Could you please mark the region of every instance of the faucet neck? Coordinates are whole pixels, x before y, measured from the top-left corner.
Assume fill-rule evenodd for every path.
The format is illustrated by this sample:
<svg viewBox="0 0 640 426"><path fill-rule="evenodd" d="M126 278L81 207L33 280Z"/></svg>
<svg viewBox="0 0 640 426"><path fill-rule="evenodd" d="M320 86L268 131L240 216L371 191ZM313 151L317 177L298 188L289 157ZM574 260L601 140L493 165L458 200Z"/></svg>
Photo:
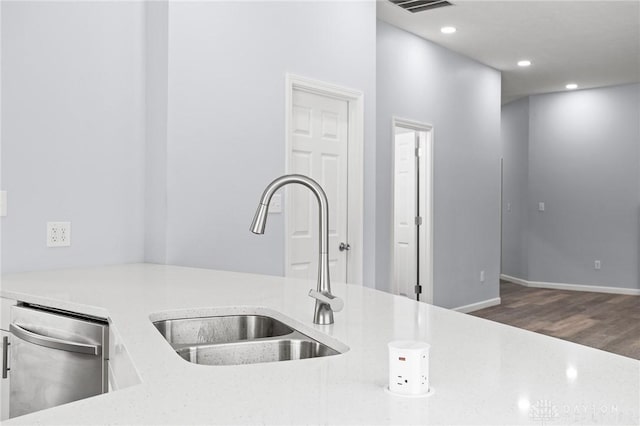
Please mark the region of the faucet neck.
<svg viewBox="0 0 640 426"><path fill-rule="evenodd" d="M321 293L332 298L330 286L330 278L328 252L328 234L329 230L328 221L328 199L322 187L315 181L307 176L293 174L279 177L270 183L263 192L258 209L251 227L251 230L256 233L263 233L266 223L268 206L274 193L283 186L292 183L300 184L308 188L315 196L318 203L319 211L319 247L318 270L317 292ZM316 298L316 302L314 314L314 323L324 325L334 323L333 312L330 304L325 301L324 302Z"/></svg>
<svg viewBox="0 0 640 426"><path fill-rule="evenodd" d="M314 180L306 176L297 174L291 174L289 175L284 175L272 181L265 189L260 200L260 205L268 206L275 192L285 185L293 183L300 184L311 190L317 200L319 208L319 248L320 254L328 254L328 200L324 191L320 185ZM264 219L266 222L266 214Z"/></svg>

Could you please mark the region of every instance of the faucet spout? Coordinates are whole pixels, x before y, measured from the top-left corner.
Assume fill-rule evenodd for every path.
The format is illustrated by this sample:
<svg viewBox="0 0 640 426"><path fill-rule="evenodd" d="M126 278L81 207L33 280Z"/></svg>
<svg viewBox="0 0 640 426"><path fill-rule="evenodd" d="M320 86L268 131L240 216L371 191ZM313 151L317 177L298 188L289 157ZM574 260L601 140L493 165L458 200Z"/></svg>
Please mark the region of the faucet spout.
<svg viewBox="0 0 640 426"><path fill-rule="evenodd" d="M251 232L259 235L264 234L265 229L268 210L268 204L262 204L262 201L258 207L250 228Z"/></svg>
<svg viewBox="0 0 640 426"><path fill-rule="evenodd" d="M274 193L283 186L293 183L300 184L308 188L315 195L319 209L319 251L317 292L312 291L309 295L317 300L314 313L314 324L333 324L333 312L342 309L342 304L336 301L336 297L331 294L330 285L330 277L328 257L328 201L325 193L321 186L314 180L304 175L291 174L282 176L271 182L264 190L250 228L251 232L258 234L263 234L265 229L269 204Z"/></svg>

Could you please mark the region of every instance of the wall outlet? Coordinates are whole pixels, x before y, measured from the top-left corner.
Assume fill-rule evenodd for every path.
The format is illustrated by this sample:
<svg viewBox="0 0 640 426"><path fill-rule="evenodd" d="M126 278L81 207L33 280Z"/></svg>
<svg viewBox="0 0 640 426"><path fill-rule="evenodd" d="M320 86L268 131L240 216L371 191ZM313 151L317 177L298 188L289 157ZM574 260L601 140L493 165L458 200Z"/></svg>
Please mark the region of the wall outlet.
<svg viewBox="0 0 640 426"><path fill-rule="evenodd" d="M594 263L594 269L596 270L600 270L601 268L601 261L599 260L595 260Z"/></svg>
<svg viewBox="0 0 640 426"><path fill-rule="evenodd" d="M511 208L511 204L509 201L507 204L507 212L511 212L512 206Z"/></svg>
<svg viewBox="0 0 640 426"><path fill-rule="evenodd" d="M485 271L483 270L481 271L480 272L480 282L483 283L485 282Z"/></svg>
<svg viewBox="0 0 640 426"><path fill-rule="evenodd" d="M538 207L538 211L542 211L541 212L545 211L545 203L543 202L539 202Z"/></svg>
<svg viewBox="0 0 640 426"><path fill-rule="evenodd" d="M71 222L47 222L47 247L66 247L71 245Z"/></svg>

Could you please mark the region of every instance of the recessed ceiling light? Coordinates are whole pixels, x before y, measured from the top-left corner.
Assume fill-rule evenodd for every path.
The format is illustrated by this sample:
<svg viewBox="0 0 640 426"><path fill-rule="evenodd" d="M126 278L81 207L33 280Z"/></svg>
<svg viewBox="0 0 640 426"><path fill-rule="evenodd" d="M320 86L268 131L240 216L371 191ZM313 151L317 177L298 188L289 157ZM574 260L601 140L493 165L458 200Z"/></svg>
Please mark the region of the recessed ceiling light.
<svg viewBox="0 0 640 426"><path fill-rule="evenodd" d="M521 60L517 62L517 65L521 67L527 67L531 65L532 64L530 60Z"/></svg>
<svg viewBox="0 0 640 426"><path fill-rule="evenodd" d="M457 30L455 27L451 26L446 26L441 28L441 32L444 34L452 34L456 32Z"/></svg>
<svg viewBox="0 0 640 426"><path fill-rule="evenodd" d="M575 83L570 83L565 86L567 90L573 90L578 88L578 85Z"/></svg>

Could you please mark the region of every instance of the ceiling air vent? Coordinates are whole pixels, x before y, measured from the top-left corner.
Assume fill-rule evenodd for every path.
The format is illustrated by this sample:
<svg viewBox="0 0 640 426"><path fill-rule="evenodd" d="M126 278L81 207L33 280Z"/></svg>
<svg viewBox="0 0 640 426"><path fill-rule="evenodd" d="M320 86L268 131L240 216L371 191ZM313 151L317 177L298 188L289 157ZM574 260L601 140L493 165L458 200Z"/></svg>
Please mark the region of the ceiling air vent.
<svg viewBox="0 0 640 426"><path fill-rule="evenodd" d="M396 5L412 13L416 13L425 11L433 9L452 5L449 1L443 0L388 0Z"/></svg>

